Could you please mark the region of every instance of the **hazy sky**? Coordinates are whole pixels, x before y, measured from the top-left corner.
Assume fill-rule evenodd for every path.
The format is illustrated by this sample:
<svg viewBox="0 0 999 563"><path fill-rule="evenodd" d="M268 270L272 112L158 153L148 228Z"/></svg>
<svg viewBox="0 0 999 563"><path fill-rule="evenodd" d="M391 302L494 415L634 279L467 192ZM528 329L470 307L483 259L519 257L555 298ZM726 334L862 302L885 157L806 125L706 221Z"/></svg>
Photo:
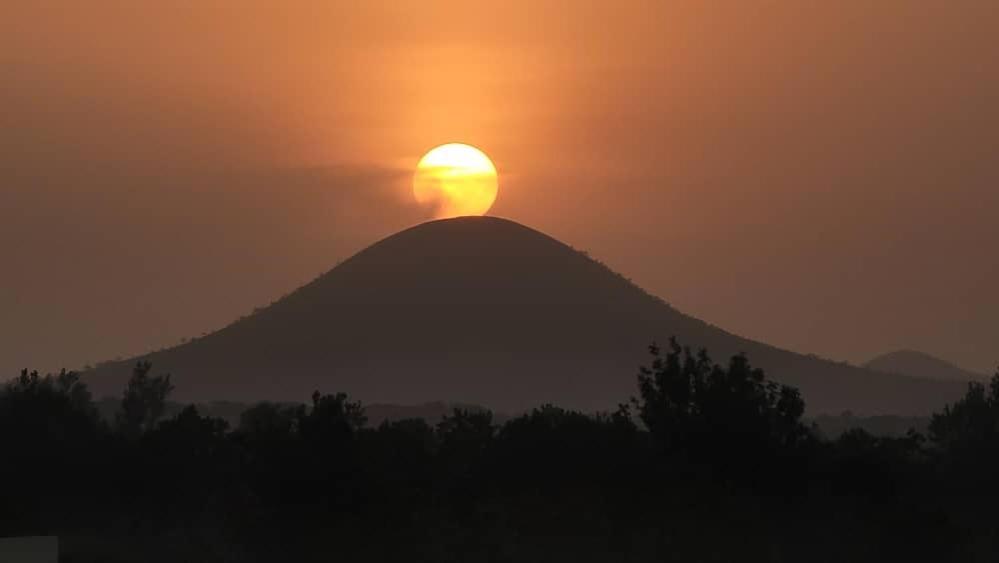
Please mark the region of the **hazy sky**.
<svg viewBox="0 0 999 563"><path fill-rule="evenodd" d="M481 2L116 2L4 2L0 14L0 371L9 376L21 367L53 369L139 353L216 329L295 288L372 242L427 218L408 193L413 166L426 149L452 140L476 144L493 158L500 172L500 194L491 212L535 227L588 252L680 309L731 331L794 350L857 362L899 347L917 348L979 371L999 364L999 5L993 1L891 1Z"/></svg>

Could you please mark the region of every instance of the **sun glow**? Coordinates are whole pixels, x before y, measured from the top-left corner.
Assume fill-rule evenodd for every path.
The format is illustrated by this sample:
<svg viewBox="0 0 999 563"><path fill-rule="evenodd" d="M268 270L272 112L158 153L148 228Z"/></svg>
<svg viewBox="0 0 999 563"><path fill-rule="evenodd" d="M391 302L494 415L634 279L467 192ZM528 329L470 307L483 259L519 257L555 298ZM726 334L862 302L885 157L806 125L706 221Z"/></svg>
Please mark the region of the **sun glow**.
<svg viewBox="0 0 999 563"><path fill-rule="evenodd" d="M488 211L496 199L498 188L497 172L491 160L480 150L467 144L451 143L432 148L419 162L413 180L413 193L417 203L434 207L436 218L444 218L471 215L483 215Z"/></svg>

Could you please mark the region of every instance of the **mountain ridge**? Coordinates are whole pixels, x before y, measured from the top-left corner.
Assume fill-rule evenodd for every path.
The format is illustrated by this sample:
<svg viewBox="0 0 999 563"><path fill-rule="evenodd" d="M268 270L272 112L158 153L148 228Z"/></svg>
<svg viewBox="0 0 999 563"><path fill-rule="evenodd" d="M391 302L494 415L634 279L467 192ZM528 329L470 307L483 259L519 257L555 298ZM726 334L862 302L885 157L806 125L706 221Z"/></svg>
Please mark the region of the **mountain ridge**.
<svg viewBox="0 0 999 563"><path fill-rule="evenodd" d="M647 361L647 345L675 336L686 346L707 348L715 361L726 362L733 354L744 353L774 379L800 388L811 412L924 414L959 396L964 386L879 373L781 349L745 338L682 313L594 259L545 234L512 221L490 217L467 217L422 223L378 241L283 298L211 334L168 349L100 366L86 376L98 392L118 393L135 361L151 361L155 372L173 372L180 400L304 400L313 390L344 391L366 402L413 404L434 401L471 402L514 413L544 402L587 410L608 410L634 395L637 367Z"/></svg>
<svg viewBox="0 0 999 563"><path fill-rule="evenodd" d="M947 361L924 352L908 349L902 349L880 355L863 364L866 368L882 372L932 380L969 382L986 380L988 375L967 370Z"/></svg>

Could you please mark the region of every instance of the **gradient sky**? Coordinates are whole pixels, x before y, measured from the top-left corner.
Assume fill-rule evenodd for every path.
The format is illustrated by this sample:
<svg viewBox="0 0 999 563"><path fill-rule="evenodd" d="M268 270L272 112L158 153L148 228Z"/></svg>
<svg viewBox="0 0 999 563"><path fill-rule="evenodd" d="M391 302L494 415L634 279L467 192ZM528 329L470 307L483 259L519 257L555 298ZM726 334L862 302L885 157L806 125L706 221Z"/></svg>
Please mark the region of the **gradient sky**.
<svg viewBox="0 0 999 563"><path fill-rule="evenodd" d="M492 212L542 230L598 258L681 310L745 336L795 350L857 362L900 347L920 349L984 373L999 363L999 6L992 0L939 1L555 2L220 2L42 2L4 3L0 15L0 374L13 375L18 368L56 369L139 353L212 330L285 294L372 242L428 218L410 199L413 166L427 148L450 141L473 143L492 156L500 173L500 193Z"/></svg>

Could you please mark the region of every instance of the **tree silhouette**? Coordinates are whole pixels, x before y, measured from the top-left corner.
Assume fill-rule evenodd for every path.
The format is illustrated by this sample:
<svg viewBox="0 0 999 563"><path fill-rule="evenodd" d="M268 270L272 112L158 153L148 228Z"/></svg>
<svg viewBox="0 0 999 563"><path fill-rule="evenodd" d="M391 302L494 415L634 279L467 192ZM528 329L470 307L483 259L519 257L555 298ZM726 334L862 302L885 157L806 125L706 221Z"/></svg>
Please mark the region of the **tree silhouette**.
<svg viewBox="0 0 999 563"><path fill-rule="evenodd" d="M298 424L300 434L307 440L320 441L330 440L339 441L349 438L366 424L367 420L361 403L349 401L348 396L343 393L321 395L319 391L315 391L312 396L312 407L307 413L299 411L301 415Z"/></svg>
<svg viewBox="0 0 999 563"><path fill-rule="evenodd" d="M406 498L410 502L426 502L434 475L434 458L438 449L438 441L433 428L423 418L409 418L395 421L386 420L375 429L364 432L362 441L365 470L370 479L378 483L375 487L382 502L395 506Z"/></svg>
<svg viewBox="0 0 999 563"><path fill-rule="evenodd" d="M77 373L63 370L58 374L41 376L35 371L22 370L19 376L6 384L0 396L0 435L5 435L4 444L9 445L14 439L40 447L50 441L77 441L94 436L99 429L100 423L97 411L92 402L90 392Z"/></svg>
<svg viewBox="0 0 999 563"><path fill-rule="evenodd" d="M991 379L988 388L980 382L970 382L965 396L954 404L945 406L942 412L933 415L929 427L930 438L936 443L949 450L962 450L980 448L999 448L999 369Z"/></svg>
<svg viewBox="0 0 999 563"><path fill-rule="evenodd" d="M77 373L63 370L58 374L41 376L35 371L22 370L19 376L6 384L0 398L0 431L4 434L16 429L16 436L27 443L36 442L40 444L52 440L78 440L86 436L92 437L99 429L98 413L92 402L90 392ZM7 444L14 436L9 436Z"/></svg>
<svg viewBox="0 0 999 563"><path fill-rule="evenodd" d="M495 437L496 428L493 422L493 413L489 411L478 411L456 408L451 415L444 416L435 428L440 445L437 458L439 477L448 484L446 491L462 510L469 510L477 495L482 492L482 488L475 485L481 480L486 468L486 457Z"/></svg>
<svg viewBox="0 0 999 563"><path fill-rule="evenodd" d="M30 531L32 525L39 525L51 520L49 507L79 499L83 493L69 468L78 472L102 461L93 456L95 447L105 435L106 429L90 399L89 392L76 373L63 370L60 374L40 376L38 372L23 370L19 376L3 385L0 395L0 444L3 460L0 465L0 537Z"/></svg>
<svg viewBox="0 0 999 563"><path fill-rule="evenodd" d="M194 436L202 436L214 438L220 438L224 436L228 427L228 423L221 419L201 416L196 406L192 405L187 405L174 417L160 423L156 429L159 434L164 435L174 434L188 439Z"/></svg>
<svg viewBox="0 0 999 563"><path fill-rule="evenodd" d="M641 368L638 377L640 398L634 400L640 417L662 450L711 459L726 458L735 460L741 457L795 447L809 437L808 430L801 421L804 411L804 402L795 388L768 381L763 371L752 367L744 355L734 356L727 367L714 364L704 349L695 354L672 338L666 355L655 345L650 346L651 366Z"/></svg>
<svg viewBox="0 0 999 563"><path fill-rule="evenodd" d="M441 443L442 455L471 456L479 455L487 448L494 436L496 428L493 424L493 413L489 411L477 411L456 408L450 416L445 416L437 425L436 430Z"/></svg>
<svg viewBox="0 0 999 563"><path fill-rule="evenodd" d="M67 561L327 560L331 544L344 560L490 560L763 561L985 561L994 559L996 472L999 468L999 372L989 385L972 385L965 397L932 419L933 448L916 432L897 439L851 429L832 442L815 439L802 422L803 401L794 389L771 382L742 355L723 366L672 341L664 352L652 346L652 363L638 373L638 398L610 414L588 414L546 404L497 424L491 411L456 409L432 427L425 419L390 420L368 429L363 405L344 394L313 394L311 404L258 403L242 412L235 432L225 422L190 404L169 418L162 414L171 388L169 376L151 377L149 363L139 363L124 393L116 427L101 422L85 384L72 372L43 376L25 371L0 389L0 439L6 459L0 465L0 536L57 534L89 540L67 542Z"/></svg>
<svg viewBox="0 0 999 563"><path fill-rule="evenodd" d="M136 365L124 391L120 409L116 416L116 423L120 430L127 436L137 436L153 428L165 411L167 398L174 388L170 381L170 374L153 377L149 377L149 373L152 367L150 363L140 361Z"/></svg>
<svg viewBox="0 0 999 563"><path fill-rule="evenodd" d="M304 405L293 406L267 402L262 402L250 407L241 413L238 428L238 432L243 436L252 440L276 441L289 439L298 433L299 421L306 416Z"/></svg>

